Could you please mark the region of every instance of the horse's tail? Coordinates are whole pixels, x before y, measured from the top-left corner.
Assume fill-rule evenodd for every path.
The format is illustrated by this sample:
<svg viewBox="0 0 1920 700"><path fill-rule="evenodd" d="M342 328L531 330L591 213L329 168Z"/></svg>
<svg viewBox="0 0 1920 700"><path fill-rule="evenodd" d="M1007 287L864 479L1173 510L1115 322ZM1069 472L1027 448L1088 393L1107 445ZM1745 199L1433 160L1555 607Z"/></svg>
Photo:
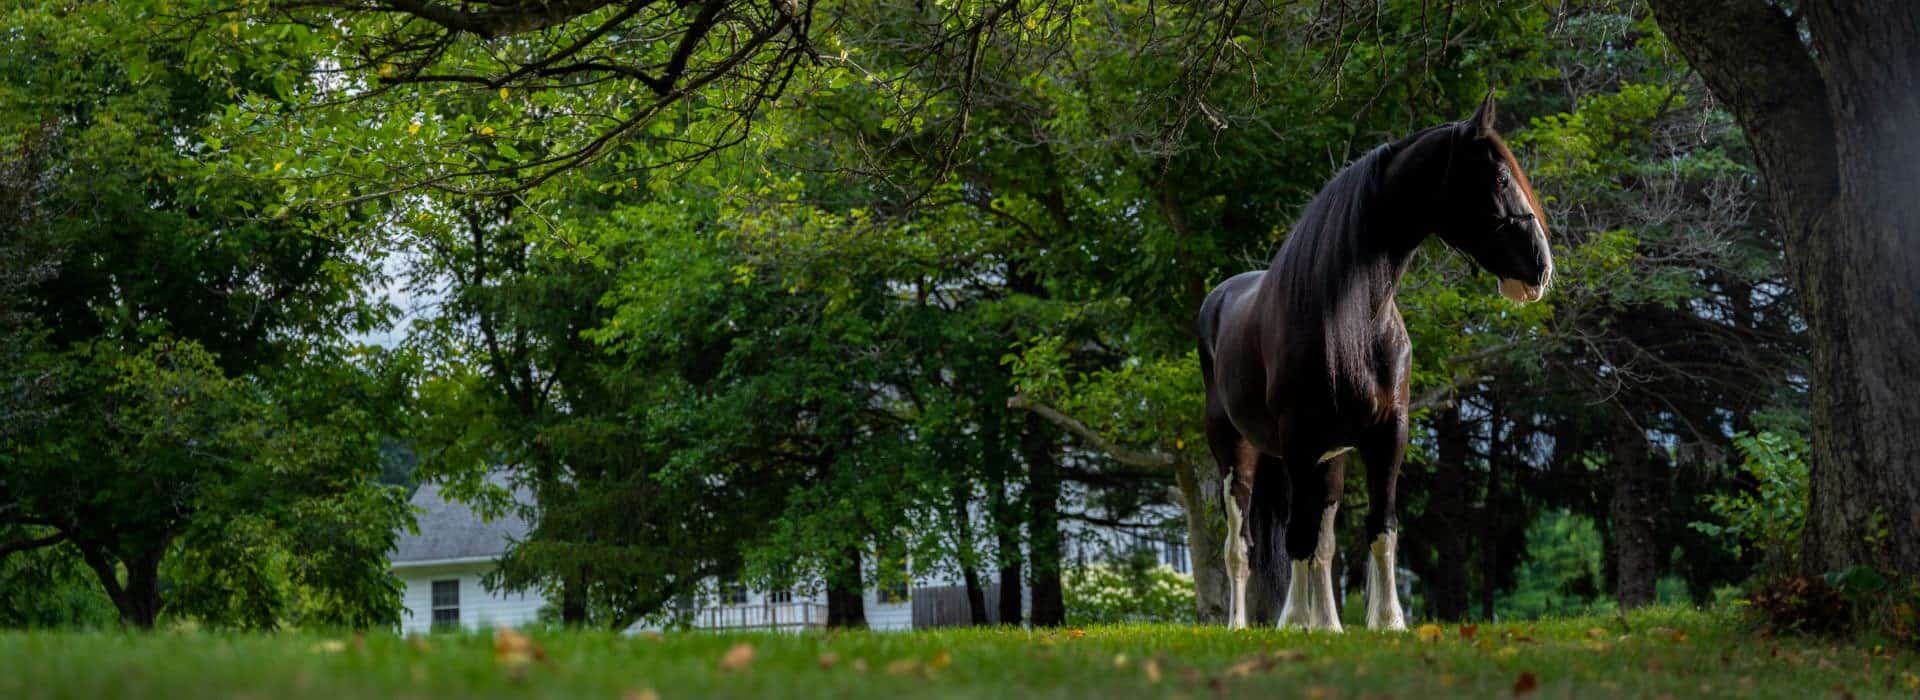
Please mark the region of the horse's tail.
<svg viewBox="0 0 1920 700"><path fill-rule="evenodd" d="M1250 536L1249 567L1252 573L1248 597L1270 602L1270 605L1249 604L1253 612L1266 612L1261 617L1277 619L1287 593L1289 564L1285 551L1285 525L1288 516L1289 490L1288 477L1280 460L1271 456L1261 455L1251 492L1247 524ZM1260 622L1272 622L1262 618Z"/></svg>

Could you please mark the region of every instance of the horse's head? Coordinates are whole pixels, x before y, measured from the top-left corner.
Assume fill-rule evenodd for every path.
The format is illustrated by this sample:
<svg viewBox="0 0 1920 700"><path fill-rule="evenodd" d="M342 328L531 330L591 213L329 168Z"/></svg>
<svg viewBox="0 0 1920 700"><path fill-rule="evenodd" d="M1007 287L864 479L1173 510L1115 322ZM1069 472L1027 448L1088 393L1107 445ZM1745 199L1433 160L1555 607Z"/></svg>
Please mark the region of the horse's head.
<svg viewBox="0 0 1920 700"><path fill-rule="evenodd" d="M1501 295L1520 303L1542 299L1552 279L1553 267L1544 214L1523 170L1494 128L1494 100L1491 92L1470 119L1453 125L1452 149L1446 171L1443 197L1446 209L1439 235L1450 245L1468 254L1478 265L1500 278Z"/></svg>

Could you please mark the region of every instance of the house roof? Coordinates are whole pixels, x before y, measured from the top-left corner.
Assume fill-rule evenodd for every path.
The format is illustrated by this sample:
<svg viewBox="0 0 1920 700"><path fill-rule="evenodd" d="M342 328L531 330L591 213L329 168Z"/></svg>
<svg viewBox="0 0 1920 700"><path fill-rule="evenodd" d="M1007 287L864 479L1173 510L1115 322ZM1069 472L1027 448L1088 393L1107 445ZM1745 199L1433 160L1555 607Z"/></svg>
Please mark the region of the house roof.
<svg viewBox="0 0 1920 700"><path fill-rule="evenodd" d="M420 486L409 501L416 510L418 535L402 530L398 535L390 561L394 565L487 560L502 556L511 542L525 539L530 526L518 512L513 511L488 521L465 503L450 501L442 496L440 484L428 483ZM488 476L489 483L508 489L517 504L532 504L532 496L526 488L513 486L502 473Z"/></svg>

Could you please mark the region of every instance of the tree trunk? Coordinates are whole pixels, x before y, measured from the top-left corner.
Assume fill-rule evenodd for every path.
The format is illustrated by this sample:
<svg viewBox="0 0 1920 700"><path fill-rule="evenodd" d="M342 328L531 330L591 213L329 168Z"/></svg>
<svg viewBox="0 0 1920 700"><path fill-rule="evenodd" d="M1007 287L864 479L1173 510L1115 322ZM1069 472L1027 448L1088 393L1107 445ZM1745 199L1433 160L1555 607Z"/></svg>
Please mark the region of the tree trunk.
<svg viewBox="0 0 1920 700"><path fill-rule="evenodd" d="M1022 625L1024 618L1023 558L1019 533L1020 526L1017 509L1013 505L1007 490L1005 473L997 475L999 482L990 485L989 506L994 522L996 559L998 563L998 612L995 622L1002 625Z"/></svg>
<svg viewBox="0 0 1920 700"><path fill-rule="evenodd" d="M1468 536L1470 532L1467 497L1468 492L1467 465L1470 438L1458 416L1459 407L1455 406L1439 412L1436 417L1435 428L1438 455L1433 488L1428 493L1428 508L1435 524L1424 532L1407 534L1431 541L1435 554L1435 560L1427 588L1431 615L1443 621L1458 621L1466 619L1470 605Z"/></svg>
<svg viewBox="0 0 1920 700"><path fill-rule="evenodd" d="M76 541L75 546L80 549L83 559L94 571L98 580L115 606L123 626L150 631L155 625L163 603L159 591L158 568L166 546L161 546L150 552L137 554L131 557L117 558L100 546ZM119 569L124 565L127 581L123 586L120 582Z"/></svg>
<svg viewBox="0 0 1920 700"><path fill-rule="evenodd" d="M1038 626L1058 626L1064 624L1064 608L1061 566L1063 551L1059 526L1059 505L1061 482L1050 429L1038 415L1028 414L1022 440L1023 455L1028 466L1028 487L1026 495L1032 625Z"/></svg>
<svg viewBox="0 0 1920 700"><path fill-rule="evenodd" d="M1225 624L1227 617L1228 582L1225 569L1224 550L1225 523L1222 502L1222 484L1216 468L1182 459L1174 468L1186 521L1188 546L1196 592L1196 620L1203 624Z"/></svg>
<svg viewBox="0 0 1920 700"><path fill-rule="evenodd" d="M1614 481L1611 510L1616 576L1616 598L1622 610L1654 603L1658 561L1654 535L1654 501L1645 434L1625 408L1619 407L1612 418L1612 446Z"/></svg>
<svg viewBox="0 0 1920 700"><path fill-rule="evenodd" d="M588 622L588 607L586 587L583 577L573 576L566 578L562 584L561 620L563 625L569 627L584 627Z"/></svg>
<svg viewBox="0 0 1920 700"><path fill-rule="evenodd" d="M971 511L969 507L971 494L970 480L962 480L951 488L951 516L954 520L953 531L957 556L959 561L969 608L969 623L976 626L989 625L989 616L979 573L977 551L971 525Z"/></svg>
<svg viewBox="0 0 1920 700"><path fill-rule="evenodd" d="M841 564L837 570L828 572L827 580L828 628L863 628L867 625L864 608L864 587L862 583L862 557L859 549L850 547L843 552Z"/></svg>
<svg viewBox="0 0 1920 700"><path fill-rule="evenodd" d="M1769 205L1786 238L1789 270L1808 324L1813 363L1811 497L1800 563L1810 574L1865 563L1899 574L1920 574L1920 426L1920 404L1901 395L1920 381L1920 212L1920 141L1912 131L1920 121L1920 6L1907 0L1815 0L1800 3L1813 49L1802 43L1799 26L1776 5L1757 0L1655 0L1654 9L1661 27L1718 98L1729 105L1746 133L1769 189Z"/></svg>
<svg viewBox="0 0 1920 700"><path fill-rule="evenodd" d="M1487 489L1481 516L1482 524L1480 550L1482 568L1481 619L1487 621L1495 620L1495 599L1500 576L1500 546L1502 540L1505 510L1504 495L1504 453L1502 435L1502 405L1497 395L1489 395L1487 467L1488 471Z"/></svg>

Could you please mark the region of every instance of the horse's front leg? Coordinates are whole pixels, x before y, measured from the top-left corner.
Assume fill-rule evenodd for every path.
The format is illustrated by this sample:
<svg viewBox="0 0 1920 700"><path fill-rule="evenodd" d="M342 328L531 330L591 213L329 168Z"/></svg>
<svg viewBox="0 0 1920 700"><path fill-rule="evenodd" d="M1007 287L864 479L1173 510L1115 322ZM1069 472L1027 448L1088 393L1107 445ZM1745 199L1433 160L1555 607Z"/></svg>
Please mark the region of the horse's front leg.
<svg viewBox="0 0 1920 700"><path fill-rule="evenodd" d="M1292 491L1285 536L1291 571L1287 596L1278 624L1316 630L1342 631L1332 578L1336 515L1344 488L1344 458L1336 456L1322 463L1323 452L1317 446L1312 449L1289 450L1286 460Z"/></svg>
<svg viewBox="0 0 1920 700"><path fill-rule="evenodd" d="M1396 568L1397 539L1396 486L1404 456L1408 430L1407 416L1401 412L1390 421L1364 431L1356 446L1367 468L1368 506L1366 533L1370 552L1367 566L1366 621L1369 629L1404 630L1406 625L1397 593Z"/></svg>

